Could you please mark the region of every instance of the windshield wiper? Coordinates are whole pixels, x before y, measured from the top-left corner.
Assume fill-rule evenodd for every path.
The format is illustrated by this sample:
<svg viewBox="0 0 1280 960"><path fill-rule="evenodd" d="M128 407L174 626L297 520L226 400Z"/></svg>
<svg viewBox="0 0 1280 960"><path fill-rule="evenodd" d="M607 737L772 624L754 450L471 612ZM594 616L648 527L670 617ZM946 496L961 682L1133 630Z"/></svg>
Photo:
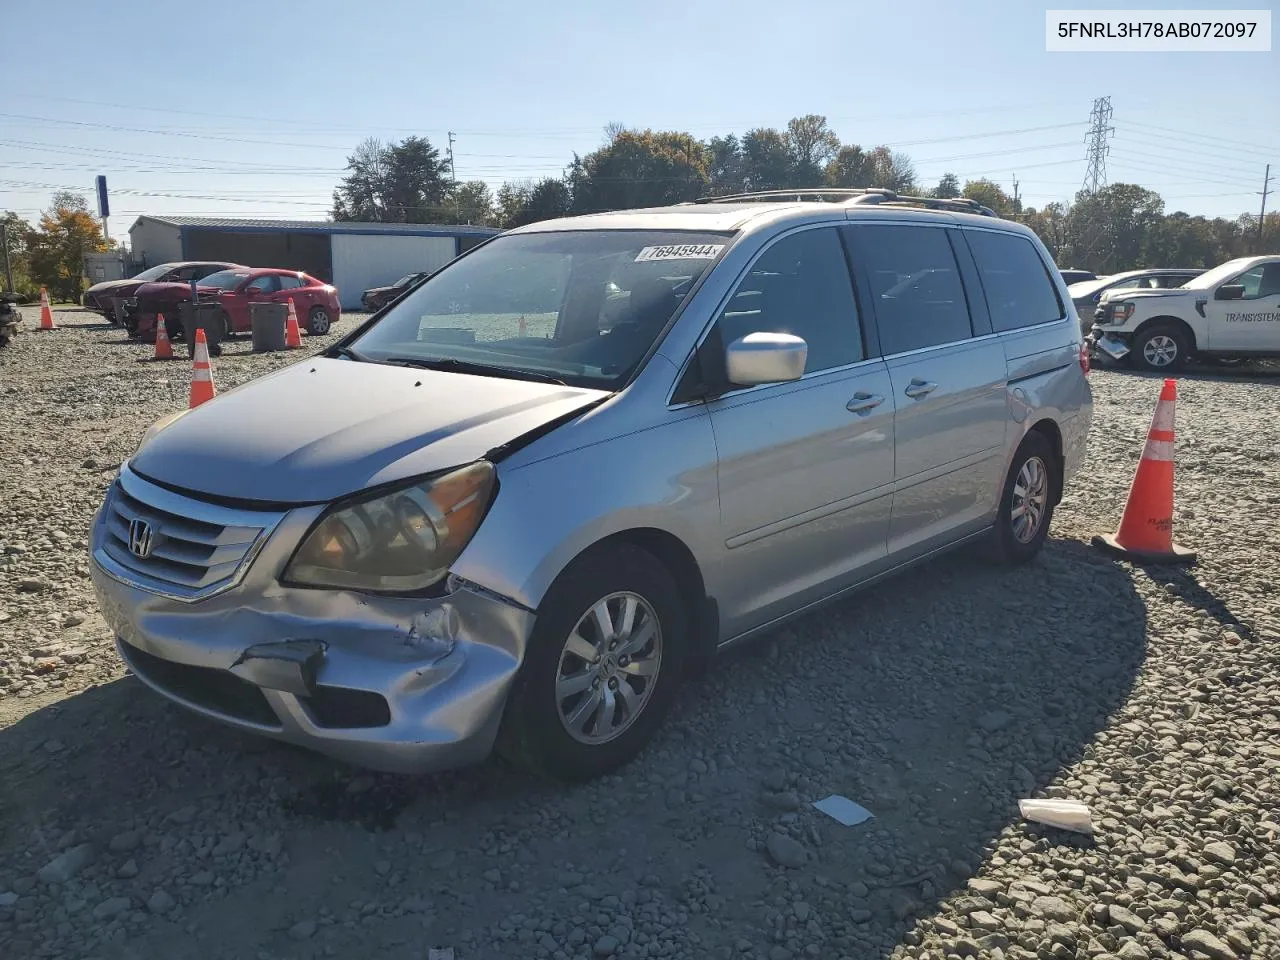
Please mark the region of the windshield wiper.
<svg viewBox="0 0 1280 960"><path fill-rule="evenodd" d="M330 358L344 358L358 362L367 362L367 358L359 354L350 347L342 346L331 347L323 355Z"/></svg>
<svg viewBox="0 0 1280 960"><path fill-rule="evenodd" d="M380 361L387 364L500 378L517 379L566 386L564 381L550 375L527 370L503 367L450 358L425 358L392 356Z"/></svg>

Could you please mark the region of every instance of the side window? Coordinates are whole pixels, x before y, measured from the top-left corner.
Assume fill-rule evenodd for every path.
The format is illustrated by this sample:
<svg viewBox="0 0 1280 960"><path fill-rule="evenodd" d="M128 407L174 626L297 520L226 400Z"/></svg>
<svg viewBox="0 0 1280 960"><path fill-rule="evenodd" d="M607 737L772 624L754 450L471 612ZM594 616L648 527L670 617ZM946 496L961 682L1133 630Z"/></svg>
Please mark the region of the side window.
<svg viewBox="0 0 1280 960"><path fill-rule="evenodd" d="M264 275L253 279L249 285L259 288L263 294L269 294L277 292L280 288L279 281L279 277L275 275Z"/></svg>
<svg viewBox="0 0 1280 960"><path fill-rule="evenodd" d="M809 346L805 373L821 371L864 359L857 307L842 244L834 227L805 230L777 241L762 254L738 286L718 321L722 343L726 345L753 332L788 333L803 338Z"/></svg>
<svg viewBox="0 0 1280 960"><path fill-rule="evenodd" d="M1012 234L970 230L965 234L976 261L995 332L1008 331L1060 319L1064 312L1056 290L1050 281L1048 270L1033 244L1026 238Z"/></svg>
<svg viewBox="0 0 1280 960"><path fill-rule="evenodd" d="M1193 277L1178 275L1163 275L1158 278L1158 287L1162 289L1171 289L1180 287Z"/></svg>
<svg viewBox="0 0 1280 960"><path fill-rule="evenodd" d="M1264 298L1280 294L1280 263L1261 264L1241 275L1231 282L1245 286L1243 298L1247 300Z"/></svg>
<svg viewBox="0 0 1280 960"><path fill-rule="evenodd" d="M288 275L290 276L279 276L276 278L279 282L279 290L286 290L297 289L303 285L297 276Z"/></svg>
<svg viewBox="0 0 1280 960"><path fill-rule="evenodd" d="M886 226L869 226L859 230L859 255L864 263L875 304L882 351L888 355L969 339L973 334L968 308L954 253L944 230L930 227Z"/></svg>

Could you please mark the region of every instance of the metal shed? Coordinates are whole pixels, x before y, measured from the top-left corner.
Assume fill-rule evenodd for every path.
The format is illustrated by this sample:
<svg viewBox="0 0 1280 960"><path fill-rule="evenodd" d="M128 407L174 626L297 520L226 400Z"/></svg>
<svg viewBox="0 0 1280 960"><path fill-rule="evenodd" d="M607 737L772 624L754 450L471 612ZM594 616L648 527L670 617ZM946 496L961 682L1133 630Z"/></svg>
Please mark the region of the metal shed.
<svg viewBox="0 0 1280 960"><path fill-rule="evenodd" d="M493 228L464 225L406 224L315 221L289 221L211 217L141 216L129 230L133 257L143 268L172 260L223 260L253 266L303 270L338 287L343 309L359 309L362 291L371 287L389 284L409 273L436 269L499 231Z"/></svg>

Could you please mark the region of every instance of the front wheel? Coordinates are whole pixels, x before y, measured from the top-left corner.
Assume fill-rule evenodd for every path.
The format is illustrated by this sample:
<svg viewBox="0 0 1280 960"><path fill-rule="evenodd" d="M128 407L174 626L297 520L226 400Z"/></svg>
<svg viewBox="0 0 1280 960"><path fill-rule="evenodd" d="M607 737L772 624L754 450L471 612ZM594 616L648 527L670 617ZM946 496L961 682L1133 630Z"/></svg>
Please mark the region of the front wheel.
<svg viewBox="0 0 1280 960"><path fill-rule="evenodd" d="M321 335L325 334L329 331L331 324L331 320L327 311L325 308L317 306L312 309L308 316L307 328L309 333L313 335Z"/></svg>
<svg viewBox="0 0 1280 960"><path fill-rule="evenodd" d="M563 780L584 780L610 772L633 759L654 734L679 685L688 636L688 610L668 570L650 553L629 544L598 549L576 561L559 577L541 604L524 662L506 706L498 748L510 761Z"/></svg>
<svg viewBox="0 0 1280 960"><path fill-rule="evenodd" d="M1060 483L1058 460L1047 438L1039 431L1032 431L1024 438L1013 459L1001 496L994 532L994 545L997 559L1006 564L1015 565L1030 562L1040 550L1047 536L1054 510L1054 497Z"/></svg>
<svg viewBox="0 0 1280 960"><path fill-rule="evenodd" d="M1189 359L1190 345L1184 333L1175 326L1167 325L1156 325L1145 329L1136 336L1132 344L1132 354L1134 363L1138 368L1154 372L1171 372L1181 369Z"/></svg>

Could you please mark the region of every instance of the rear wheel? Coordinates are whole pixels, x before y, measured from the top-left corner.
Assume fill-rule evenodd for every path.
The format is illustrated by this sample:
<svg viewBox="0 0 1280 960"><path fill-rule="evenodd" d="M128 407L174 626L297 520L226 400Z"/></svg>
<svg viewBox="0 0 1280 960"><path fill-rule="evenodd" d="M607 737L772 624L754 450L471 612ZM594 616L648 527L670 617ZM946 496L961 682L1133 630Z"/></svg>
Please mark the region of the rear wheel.
<svg viewBox="0 0 1280 960"><path fill-rule="evenodd" d="M1054 510L1054 496L1060 482L1058 460L1049 441L1042 433L1033 430L1024 438L1015 455L1003 489L994 531L994 545L997 559L1006 564L1015 565L1028 562L1040 551L1047 536Z"/></svg>
<svg viewBox="0 0 1280 960"><path fill-rule="evenodd" d="M581 780L603 775L630 761L654 735L677 690L687 647L688 617L685 604L668 570L650 553L629 544L598 549L578 559L559 577L541 604L524 662L505 709L498 749L513 762L561 779Z"/></svg>
<svg viewBox="0 0 1280 960"><path fill-rule="evenodd" d="M325 334L329 331L331 323L330 317L327 311L324 307L316 306L310 311L308 316L307 327L309 333L313 335L321 335Z"/></svg>
<svg viewBox="0 0 1280 960"><path fill-rule="evenodd" d="M1155 372L1171 372L1181 369L1189 359L1190 345L1186 336L1181 330L1171 325L1159 324L1144 329L1134 339L1132 346L1133 363L1137 368Z"/></svg>

